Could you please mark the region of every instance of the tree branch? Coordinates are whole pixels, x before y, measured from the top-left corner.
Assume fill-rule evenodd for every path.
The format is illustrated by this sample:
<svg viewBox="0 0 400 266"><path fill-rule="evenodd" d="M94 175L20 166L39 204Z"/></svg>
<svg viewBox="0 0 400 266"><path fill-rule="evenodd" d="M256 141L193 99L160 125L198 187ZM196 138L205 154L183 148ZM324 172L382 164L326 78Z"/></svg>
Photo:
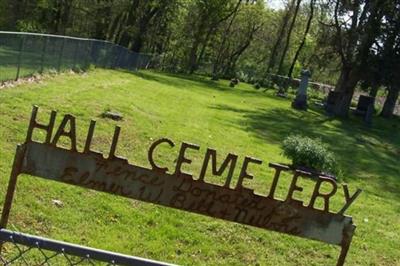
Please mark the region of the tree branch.
<svg viewBox="0 0 400 266"><path fill-rule="evenodd" d="M341 27L339 24L338 16L338 12L339 8L340 0L336 0L336 3L334 13L335 26L337 33L339 44L338 51L341 58L343 64L347 64L347 60L344 54L343 49L343 43L342 36Z"/></svg>

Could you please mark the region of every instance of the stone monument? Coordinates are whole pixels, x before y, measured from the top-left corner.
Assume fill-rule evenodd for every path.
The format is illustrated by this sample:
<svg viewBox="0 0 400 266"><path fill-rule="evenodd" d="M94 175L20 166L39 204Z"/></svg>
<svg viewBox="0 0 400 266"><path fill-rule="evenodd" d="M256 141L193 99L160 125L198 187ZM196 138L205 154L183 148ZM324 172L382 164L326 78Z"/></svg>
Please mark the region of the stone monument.
<svg viewBox="0 0 400 266"><path fill-rule="evenodd" d="M307 90L309 78L311 77L311 72L308 70L302 70L301 73L301 79L299 87L297 93L296 97L292 103L292 107L296 109L305 110L307 110Z"/></svg>

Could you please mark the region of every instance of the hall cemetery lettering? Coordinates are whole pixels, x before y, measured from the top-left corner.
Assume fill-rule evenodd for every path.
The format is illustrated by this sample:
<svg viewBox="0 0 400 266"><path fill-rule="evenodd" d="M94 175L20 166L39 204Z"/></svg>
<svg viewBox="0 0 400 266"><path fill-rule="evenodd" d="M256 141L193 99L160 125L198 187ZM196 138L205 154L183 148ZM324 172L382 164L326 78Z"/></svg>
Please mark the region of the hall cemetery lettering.
<svg viewBox="0 0 400 266"><path fill-rule="evenodd" d="M56 111L52 111L47 124L37 122L38 106L33 107L25 143L18 145L0 223L1 228L6 228L19 173L27 174L121 196L235 222L341 246L341 251L337 265L343 265L356 227L349 216L343 214L361 193L359 188L352 194L346 184L342 184L344 206L336 213L330 212L329 201L338 192L338 186L335 180L322 176L316 177L314 188L309 202L303 202L295 198L293 194L304 191L298 182L300 177L309 177L314 175L305 171L293 169L286 165L271 163L267 164L274 172L267 196L255 194L254 190L245 187L244 182L255 178L250 171L251 167L263 165L263 161L249 156L244 157L236 184L232 184L233 174L239 159L237 155L229 153L221 164L217 165L217 150L209 148L206 149L201 170L197 178L182 169L192 163L187 151L195 152L201 149L198 145L182 142L178 149L176 143L167 138L158 139L151 144L148 150L148 159L151 169L129 164L128 160L116 155L117 146L121 128L116 125L107 157L91 148L97 122L92 120L89 125L83 150L79 152L77 147L76 118L69 114L64 116L59 126L55 129ZM179 151L174 169L169 169L154 159L161 146ZM277 199L276 192L282 172L294 173L285 199ZM224 185L213 184L205 181L206 171L211 168L212 175L219 176L226 174ZM46 136L44 142L35 141L32 137L35 130L43 130ZM62 137L70 142L70 149L61 146L59 141ZM315 206L317 200L322 200L324 206L320 209ZM327 184L330 190L323 189Z"/></svg>

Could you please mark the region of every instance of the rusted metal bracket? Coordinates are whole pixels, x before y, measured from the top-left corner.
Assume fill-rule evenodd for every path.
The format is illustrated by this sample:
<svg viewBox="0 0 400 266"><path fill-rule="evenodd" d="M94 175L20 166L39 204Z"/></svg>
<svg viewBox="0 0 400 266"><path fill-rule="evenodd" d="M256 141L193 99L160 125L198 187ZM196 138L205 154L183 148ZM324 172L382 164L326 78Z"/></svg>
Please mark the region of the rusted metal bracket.
<svg viewBox="0 0 400 266"><path fill-rule="evenodd" d="M10 176L6 194L1 215L0 222L0 229L8 227L7 226L14 196L15 193L18 176L21 172L22 163L25 156L25 145L18 145L16 149L16 153L14 159L12 169ZM2 250L2 244L0 241L0 254Z"/></svg>
<svg viewBox="0 0 400 266"><path fill-rule="evenodd" d="M0 228L6 228L8 221L9 216L11 209L13 199L15 192L18 176L21 172L21 169L23 161L25 154L25 145L18 145L16 150L16 154L14 160L10 177L7 190L4 204L1 216L0 223Z"/></svg>
<svg viewBox="0 0 400 266"><path fill-rule="evenodd" d="M351 244L352 240L356 227L357 226L351 225L349 225L345 227L343 231L343 237L341 245L341 250L340 255L337 262L337 266L341 266L344 265L345 260Z"/></svg>

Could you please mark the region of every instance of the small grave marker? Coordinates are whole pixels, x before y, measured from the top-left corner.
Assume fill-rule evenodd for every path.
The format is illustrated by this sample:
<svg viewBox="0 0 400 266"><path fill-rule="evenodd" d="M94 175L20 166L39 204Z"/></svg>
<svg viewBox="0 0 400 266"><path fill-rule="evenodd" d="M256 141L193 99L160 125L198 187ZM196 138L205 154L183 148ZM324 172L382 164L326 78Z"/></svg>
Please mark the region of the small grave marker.
<svg viewBox="0 0 400 266"><path fill-rule="evenodd" d="M122 114L121 114L117 112L115 112L107 111L102 114L103 119L104 118L108 118L116 121L122 120L123 118Z"/></svg>

